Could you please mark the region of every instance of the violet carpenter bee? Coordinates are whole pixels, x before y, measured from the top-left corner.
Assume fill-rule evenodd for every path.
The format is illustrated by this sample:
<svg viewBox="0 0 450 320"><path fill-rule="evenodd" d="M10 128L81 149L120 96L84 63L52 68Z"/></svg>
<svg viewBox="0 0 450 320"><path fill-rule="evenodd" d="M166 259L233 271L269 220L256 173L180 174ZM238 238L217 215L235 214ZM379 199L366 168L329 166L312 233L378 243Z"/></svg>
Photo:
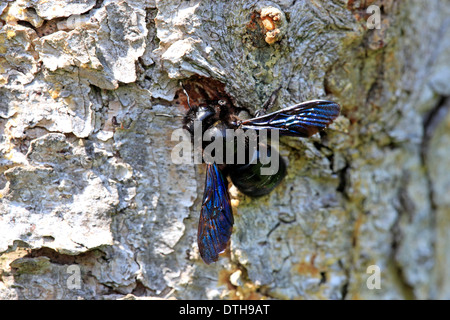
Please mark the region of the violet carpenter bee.
<svg viewBox="0 0 450 320"><path fill-rule="evenodd" d="M220 253L224 252L231 235L234 221L227 185L227 175L241 193L254 197L267 195L281 182L286 173L286 166L281 156L264 141L259 141L259 133L268 130L275 130L282 135L293 136L307 138L324 129L336 119L340 112L340 106L335 102L323 100L315 100L303 102L271 113L266 113L275 102L279 89L275 91L254 117L246 119L240 117L246 110L234 106L230 99L224 95L215 100L207 99L199 105L192 107L189 100L189 96L183 86L183 90L186 95L189 109L184 119L184 127L193 136L196 123L201 123L201 133L211 130L220 133L221 137L226 137L225 130L230 129L246 131L253 130L257 133L257 147L265 145L266 155L278 161L278 170L272 174L261 174L261 169L268 165L262 161L262 154L259 149L251 152L247 136L244 145L246 155L244 163L234 161L230 164L207 163L205 188L202 203L198 228L197 242L202 259L207 264L217 261ZM202 146L204 151L211 142L203 141ZM236 148L235 148L227 151L233 153L232 157L235 161ZM208 96L207 92L203 92L203 96Z"/></svg>

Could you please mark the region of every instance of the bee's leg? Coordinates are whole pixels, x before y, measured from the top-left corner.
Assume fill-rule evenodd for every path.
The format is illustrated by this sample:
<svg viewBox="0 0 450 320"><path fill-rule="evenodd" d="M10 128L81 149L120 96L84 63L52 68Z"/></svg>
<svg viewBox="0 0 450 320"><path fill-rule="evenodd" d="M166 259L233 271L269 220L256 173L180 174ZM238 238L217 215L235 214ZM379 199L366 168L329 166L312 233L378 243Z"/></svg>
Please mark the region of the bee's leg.
<svg viewBox="0 0 450 320"><path fill-rule="evenodd" d="M256 111L255 116L256 117L262 116L262 115L266 114L269 109L273 107L275 103L278 96L278 92L280 91L281 87L281 86L275 90L258 111Z"/></svg>

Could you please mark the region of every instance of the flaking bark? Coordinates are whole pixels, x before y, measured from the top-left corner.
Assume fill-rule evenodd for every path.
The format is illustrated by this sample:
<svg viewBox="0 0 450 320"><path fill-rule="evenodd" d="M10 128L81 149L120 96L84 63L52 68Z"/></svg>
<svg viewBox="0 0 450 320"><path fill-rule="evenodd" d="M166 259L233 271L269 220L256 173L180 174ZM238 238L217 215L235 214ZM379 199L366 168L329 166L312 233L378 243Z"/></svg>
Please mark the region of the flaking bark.
<svg viewBox="0 0 450 320"><path fill-rule="evenodd" d="M445 0L327 1L323 0L235 1L42 1L15 0L0 3L0 299L110 299L155 297L185 299L239 298L312 299L450 299L450 239L447 231L450 226L450 112L450 4ZM288 164L288 177L272 194L255 200L245 196L230 185L235 224L229 248L216 264L206 265L201 261L196 242L197 225L204 184L205 166L190 164L176 165L171 162L172 132L181 127L185 110L180 81L210 79L238 105L254 113L274 90L280 87L278 107L284 107L306 100L324 98L338 102L342 107L341 115L327 131L308 140L282 137L279 150ZM368 5L379 7L381 29L368 28ZM379 266L381 289L370 289L368 266Z"/></svg>

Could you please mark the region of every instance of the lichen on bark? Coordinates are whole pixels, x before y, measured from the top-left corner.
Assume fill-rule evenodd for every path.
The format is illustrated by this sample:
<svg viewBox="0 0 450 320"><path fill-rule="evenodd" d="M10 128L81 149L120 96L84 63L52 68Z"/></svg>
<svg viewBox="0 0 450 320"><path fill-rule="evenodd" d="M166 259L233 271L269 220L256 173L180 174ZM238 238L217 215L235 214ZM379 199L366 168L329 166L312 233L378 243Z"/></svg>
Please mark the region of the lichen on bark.
<svg viewBox="0 0 450 320"><path fill-rule="evenodd" d="M17 0L0 3L0 299L108 299L156 297L186 299L421 299L450 297L448 219L449 162L450 30L450 5L444 0L398 2L390 0L366 1L285 0L271 1L65 1L39 1ZM205 167L192 164L177 165L171 162L172 131L181 128L184 112L179 81L210 81L240 106L254 113L276 88L280 88L277 109L310 99L326 98L342 105L341 116L323 133L306 140L283 136L279 150L288 164L288 177L269 195L255 200L245 196L230 184L235 224L229 248L216 264L205 265L200 258L196 242L197 225L204 184ZM381 273L381 289L369 289L367 267L377 265ZM368 28L368 5L375 5L380 11L380 29ZM78 275L81 282L69 282Z"/></svg>

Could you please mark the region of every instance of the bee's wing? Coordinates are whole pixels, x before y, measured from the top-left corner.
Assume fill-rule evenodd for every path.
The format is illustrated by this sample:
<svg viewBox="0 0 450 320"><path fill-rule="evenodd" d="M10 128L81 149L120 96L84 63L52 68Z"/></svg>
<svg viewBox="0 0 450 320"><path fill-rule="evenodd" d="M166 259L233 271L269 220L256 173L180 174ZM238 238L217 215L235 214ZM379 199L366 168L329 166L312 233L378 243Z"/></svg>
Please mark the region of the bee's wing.
<svg viewBox="0 0 450 320"><path fill-rule="evenodd" d="M304 137L309 137L321 130L325 128L337 118L340 112L340 106L335 102L323 100L313 100L305 102L258 117L242 121L241 126L242 129L251 129L255 130L270 129L274 129L279 130L280 134L284 135Z"/></svg>
<svg viewBox="0 0 450 320"><path fill-rule="evenodd" d="M207 164L206 182L198 229L198 239L197 239L201 257L207 265L218 260L218 255L225 250L231 235L234 222L231 205L226 183L222 174L215 164Z"/></svg>

